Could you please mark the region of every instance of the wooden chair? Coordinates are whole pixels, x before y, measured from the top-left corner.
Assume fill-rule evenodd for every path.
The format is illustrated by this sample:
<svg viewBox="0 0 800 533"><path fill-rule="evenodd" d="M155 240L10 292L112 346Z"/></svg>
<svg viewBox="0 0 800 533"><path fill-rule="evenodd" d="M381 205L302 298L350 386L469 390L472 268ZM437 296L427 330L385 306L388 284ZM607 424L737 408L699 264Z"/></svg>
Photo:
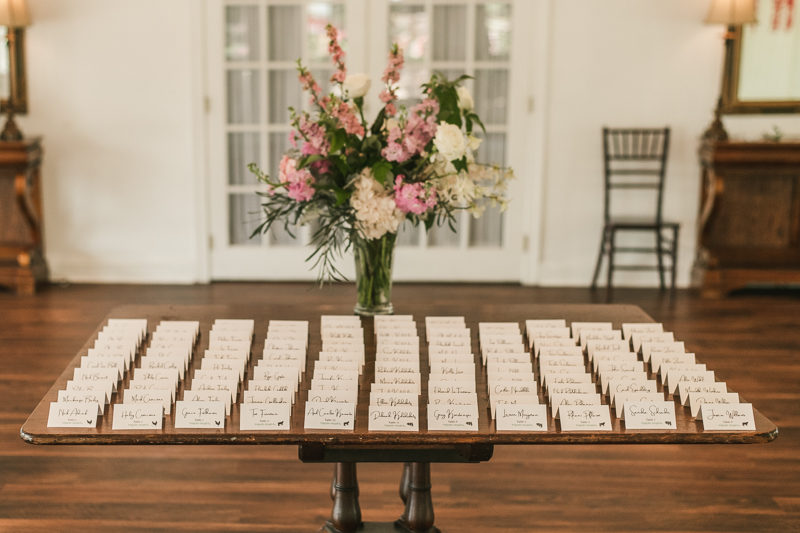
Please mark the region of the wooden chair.
<svg viewBox="0 0 800 533"><path fill-rule="evenodd" d="M670 129L615 129L603 128L605 190L604 221L600 249L591 287L595 290L604 255L608 255L607 288L607 300L611 299L614 270L658 270L661 291L665 289L665 273L669 268L671 272L671 291L674 296L676 273L679 222L665 222L662 218L663 188L668 153ZM628 217L612 214L611 201L612 193L618 190L631 190L652 191L656 197L653 215ZM655 248L643 247L617 246L617 232L653 232L655 239ZM655 253L658 264L615 264L616 253ZM668 256L669 266L664 262Z"/></svg>

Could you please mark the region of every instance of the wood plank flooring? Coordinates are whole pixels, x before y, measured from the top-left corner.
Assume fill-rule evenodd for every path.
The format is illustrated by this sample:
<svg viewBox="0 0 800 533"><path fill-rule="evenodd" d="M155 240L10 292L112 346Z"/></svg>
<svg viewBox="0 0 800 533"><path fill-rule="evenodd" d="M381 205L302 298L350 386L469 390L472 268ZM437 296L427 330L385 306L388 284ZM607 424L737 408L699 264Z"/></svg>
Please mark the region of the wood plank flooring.
<svg viewBox="0 0 800 533"><path fill-rule="evenodd" d="M779 438L772 444L732 446L497 446L491 462L474 465L432 465L436 523L444 533L471 531L503 533L539 531L554 532L777 532L800 531L800 297L797 292L735 295L720 301L705 301L681 290L673 304L656 290L615 290L615 302L637 304L679 337L728 384L779 426ZM314 532L330 513L329 485L332 465L302 464L294 447L242 446L153 447L31 446L19 439L19 428L52 383L110 309L122 304L299 303L349 302L355 298L354 286L345 284L318 289L306 284L218 284L191 286L83 285L46 287L32 298L0 291L0 532L94 533L105 532ZM603 294L581 289L526 288L513 285L443 285L397 284L394 299L398 312L418 297L463 307L467 315L470 301L562 303L603 302ZM400 474L399 465L368 464L359 466L360 498L365 521L394 520L403 509L397 493Z"/></svg>

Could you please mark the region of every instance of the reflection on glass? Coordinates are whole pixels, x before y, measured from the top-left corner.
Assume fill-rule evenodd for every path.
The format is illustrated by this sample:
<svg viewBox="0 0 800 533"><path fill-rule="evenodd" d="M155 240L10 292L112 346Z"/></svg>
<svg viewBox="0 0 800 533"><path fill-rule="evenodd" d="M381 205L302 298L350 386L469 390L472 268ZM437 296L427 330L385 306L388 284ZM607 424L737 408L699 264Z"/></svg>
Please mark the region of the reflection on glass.
<svg viewBox="0 0 800 533"><path fill-rule="evenodd" d="M232 185L248 185L257 183L254 175L247 169L247 165L254 162L261 167L260 156L260 133L239 132L237 133L228 133L228 183Z"/></svg>
<svg viewBox="0 0 800 533"><path fill-rule="evenodd" d="M251 240L250 236L255 229L261 222L263 214L260 204L260 198L254 193L247 193L243 194L229 194L229 244L234 245L259 245L261 242L261 235L256 235Z"/></svg>
<svg viewBox="0 0 800 533"><path fill-rule="evenodd" d="M477 60L488 60L505 61L509 59L509 53L511 45L511 8L509 4L497 3L488 3L477 6L476 21L476 27L475 56Z"/></svg>
<svg viewBox="0 0 800 533"><path fill-rule="evenodd" d="M325 3L315 2L307 5L307 27L308 61L329 61L328 48L329 40L326 34L326 25L330 23L338 30L339 45L347 52L347 34L344 24L344 16L345 10L344 6Z"/></svg>
<svg viewBox="0 0 800 533"><path fill-rule="evenodd" d="M406 62L423 61L425 53L425 49L429 38L428 21L424 6L391 5L389 19L389 46L396 42L403 50Z"/></svg>
<svg viewBox="0 0 800 533"><path fill-rule="evenodd" d="M507 114L506 108L508 88L508 71L504 69L477 69L475 73L474 86L474 95L476 112L481 118L485 124L506 124Z"/></svg>
<svg viewBox="0 0 800 533"><path fill-rule="evenodd" d="M428 247L458 247L460 239L459 236L461 216L460 217L460 212L455 212L455 221L453 224L457 232L452 231L446 221L443 226L434 225L427 233L427 241Z"/></svg>
<svg viewBox="0 0 800 533"><path fill-rule="evenodd" d="M400 226L397 233L396 246L418 246L420 241L420 231L419 227L415 227L409 220L405 220Z"/></svg>
<svg viewBox="0 0 800 533"><path fill-rule="evenodd" d="M260 108L259 101L260 87L258 71L254 70L228 70L226 79L227 93L227 115L229 124L254 124L259 122Z"/></svg>
<svg viewBox="0 0 800 533"><path fill-rule="evenodd" d="M292 107L299 111L301 109L303 96L300 83L297 78L295 70L269 70L268 74L269 94L269 124L288 124L290 119L290 114L288 107Z"/></svg>
<svg viewBox="0 0 800 533"><path fill-rule="evenodd" d="M267 15L268 27L268 40L269 60L274 61L295 61L302 56L302 41L300 29L302 25L302 7L289 5L275 5L268 7Z"/></svg>
<svg viewBox="0 0 800 533"><path fill-rule="evenodd" d="M225 11L225 29L226 33L225 53L227 61L255 61L259 59L259 49L258 6L226 6Z"/></svg>
<svg viewBox="0 0 800 533"><path fill-rule="evenodd" d="M438 5L433 7L433 61L466 61L466 42L464 38L467 28L466 20L467 16L467 10L466 5Z"/></svg>
<svg viewBox="0 0 800 533"><path fill-rule="evenodd" d="M278 181L280 161L284 153L289 149L288 133L284 132L274 132L269 134L269 175L271 180Z"/></svg>
<svg viewBox="0 0 800 533"><path fill-rule="evenodd" d="M479 200L478 205L485 207L485 210L480 218L470 217L470 222L469 247L494 247L498 248L502 247L503 217L498 206L492 207L488 201L484 200Z"/></svg>

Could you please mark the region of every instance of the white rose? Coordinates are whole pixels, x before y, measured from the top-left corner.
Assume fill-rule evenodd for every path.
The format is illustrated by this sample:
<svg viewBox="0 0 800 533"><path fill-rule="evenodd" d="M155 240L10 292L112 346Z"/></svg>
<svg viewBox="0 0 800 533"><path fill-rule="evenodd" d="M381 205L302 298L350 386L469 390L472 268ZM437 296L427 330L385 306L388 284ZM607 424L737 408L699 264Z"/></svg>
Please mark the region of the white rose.
<svg viewBox="0 0 800 533"><path fill-rule="evenodd" d="M362 73L358 73L346 77L345 81L343 83L343 88L348 95L352 98L356 98L363 97L368 91L371 85L371 81L368 75Z"/></svg>
<svg viewBox="0 0 800 533"><path fill-rule="evenodd" d="M458 126L446 123L439 123L434 139L434 144L438 151L449 161L460 160L466 153L466 144L464 136Z"/></svg>
<svg viewBox="0 0 800 533"><path fill-rule="evenodd" d="M458 100L458 105L459 109L465 112L469 112L473 111L474 107L474 100L471 94L467 88L459 86L456 90L457 90Z"/></svg>

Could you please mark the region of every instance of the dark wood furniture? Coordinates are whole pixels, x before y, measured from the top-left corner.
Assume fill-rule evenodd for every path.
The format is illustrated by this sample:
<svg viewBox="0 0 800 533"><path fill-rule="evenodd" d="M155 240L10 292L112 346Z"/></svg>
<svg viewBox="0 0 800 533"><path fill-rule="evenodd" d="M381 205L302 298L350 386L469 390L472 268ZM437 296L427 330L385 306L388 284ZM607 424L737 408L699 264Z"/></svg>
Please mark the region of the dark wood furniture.
<svg viewBox="0 0 800 533"><path fill-rule="evenodd" d="M32 294L35 290L35 282L48 279L48 271L43 251L42 230L42 213L40 171L42 157L41 138L32 138L17 142L0 142L0 285L12 287L20 294Z"/></svg>
<svg viewBox="0 0 800 533"><path fill-rule="evenodd" d="M604 220L600 248L591 286L595 290L604 256L608 256L607 285L607 301L611 300L613 277L614 270L658 270L660 289L665 290L665 273L669 267L671 286L674 295L676 272L679 223L663 221L662 213L664 180L669 149L670 129L615 129L603 128L604 166ZM652 193L653 211L647 216L625 216L612 208L612 195L616 190L637 191L647 191ZM646 232L654 234L655 247L619 246L617 240L617 232ZM617 264L614 257L618 253L655 253L657 264ZM664 262L669 258L669 266Z"/></svg>
<svg viewBox="0 0 800 533"><path fill-rule="evenodd" d="M800 142L758 142L706 141L701 145L700 156L702 171L701 204L698 225L698 249L693 271L694 284L700 287L704 296L718 297L751 283L770 284L800 283Z"/></svg>
<svg viewBox="0 0 800 533"><path fill-rule="evenodd" d="M557 422L550 418L547 433L497 433L489 413L485 375L476 349L477 381L480 418L478 432L428 432L425 401L427 380L426 345L421 346L423 388L420 405L420 433L369 433L367 419L370 385L374 376L374 337L371 319L363 319L367 360L360 382L359 400L354 431L345 432L303 429L303 411L314 363L321 347L319 315L351 312L351 305L310 305L239 306L219 305L197 306L127 306L116 308L108 317L147 318L151 332L160 320L190 319L201 321L201 336L195 351L201 355L208 344L207 333L215 318L254 318L256 322L253 363L259 358L259 346L263 346L268 320L275 318L310 320L309 356L305 375L292 416L291 429L279 432L251 432L239 430L239 407L235 404L224 429L195 430L174 428L174 417L167 416L162 430L154 432L112 431L110 411L93 429L46 428L49 403L56 400L58 390L63 389L105 322L99 325L22 427L21 436L25 441L35 444L273 444L298 445L300 459L305 462L336 462L331 494L334 502L331 521L325 526L326 530L377 532L396 531L435 532L430 479L430 462L473 463L490 460L495 444L635 444L756 443L769 442L777 438L777 427L755 409L756 432L705 432L683 407L677 409L676 428L670 431L628 430L612 416L613 431L604 432L561 432ZM483 321L519 321L536 318L564 318L568 321L612 321L616 329L624 322L651 322L651 318L638 307L622 305L491 305L481 304L466 311L467 324L473 332L473 346L477 347L477 323ZM360 462L391 462L406 463L400 485L400 494L406 510L396 525L377 523L361 525L356 466ZM459 313L451 307L421 304L403 312L414 313L421 336L424 316ZM198 356L191 365L198 364Z"/></svg>

